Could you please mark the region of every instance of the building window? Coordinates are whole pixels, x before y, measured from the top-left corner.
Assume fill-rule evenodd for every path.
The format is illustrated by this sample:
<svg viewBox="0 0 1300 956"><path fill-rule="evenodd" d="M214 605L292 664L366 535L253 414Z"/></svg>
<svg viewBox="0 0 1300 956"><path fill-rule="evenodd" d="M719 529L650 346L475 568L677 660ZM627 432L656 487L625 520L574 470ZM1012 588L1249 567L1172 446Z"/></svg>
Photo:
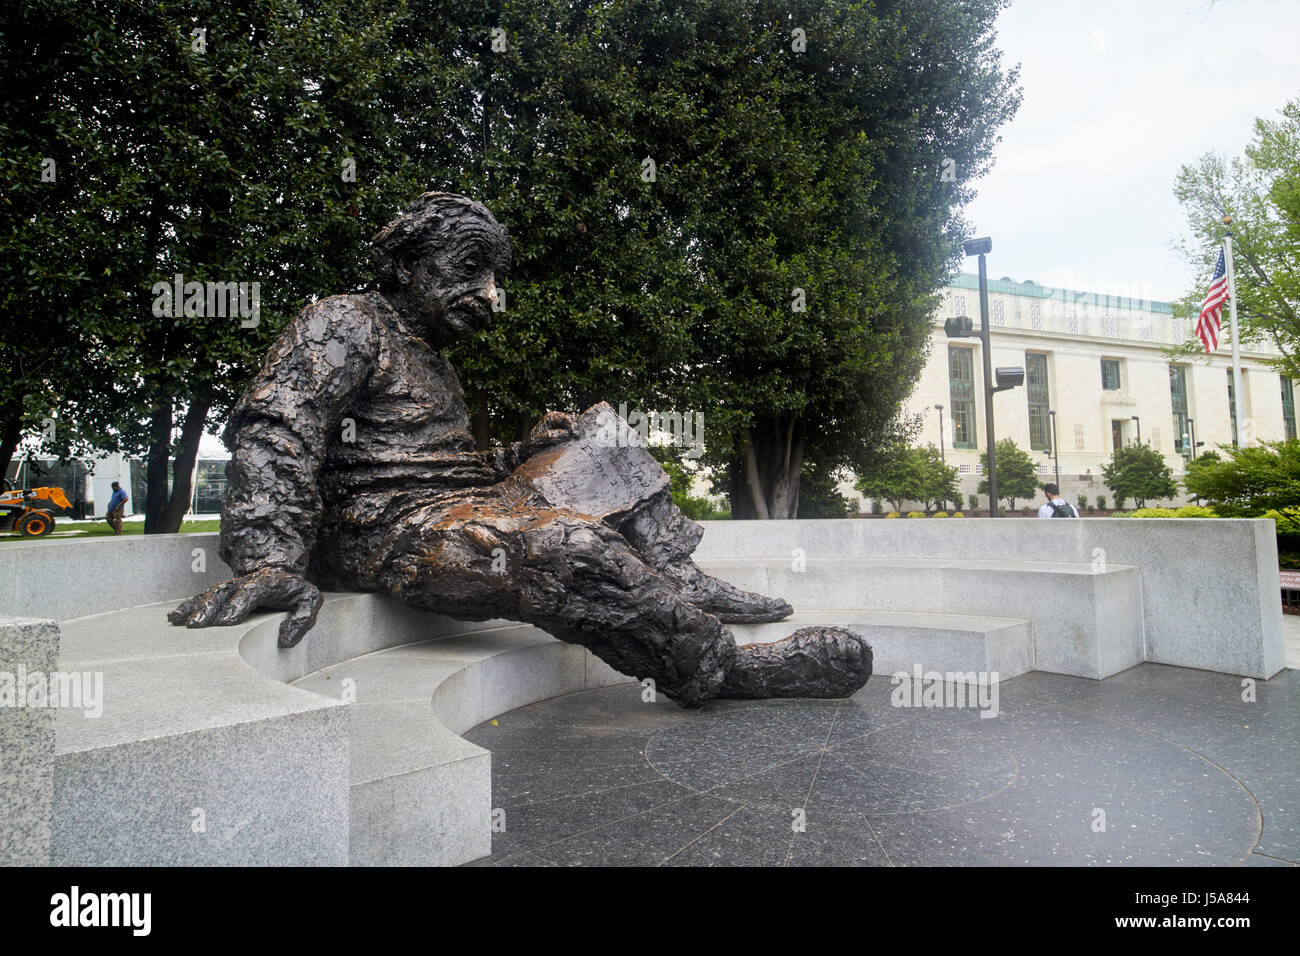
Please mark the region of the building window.
<svg viewBox="0 0 1300 956"><path fill-rule="evenodd" d="M1026 353L1026 387L1028 399L1030 443L1031 450L1050 452L1052 448L1048 410L1050 402L1047 361L1047 355L1040 353Z"/></svg>
<svg viewBox="0 0 1300 956"><path fill-rule="evenodd" d="M1297 438L1293 384L1289 377L1281 376L1281 386L1282 408L1285 431L1285 438L1289 441Z"/></svg>
<svg viewBox="0 0 1300 956"><path fill-rule="evenodd" d="M973 363L973 348L949 346L950 396L953 433L953 447L960 449L974 449L976 432Z"/></svg>
<svg viewBox="0 0 1300 956"><path fill-rule="evenodd" d="M1176 319L1172 321L1173 337L1174 344L1182 344L1185 337L1184 325L1181 319Z"/></svg>
<svg viewBox="0 0 1300 956"><path fill-rule="evenodd" d="M1079 334L1079 320L1077 315L1072 315L1068 322L1068 331L1072 334Z"/></svg>
<svg viewBox="0 0 1300 956"><path fill-rule="evenodd" d="M1123 444L1123 437L1124 419L1113 419L1111 422L1112 440L1113 450L1119 450Z"/></svg>
<svg viewBox="0 0 1300 956"><path fill-rule="evenodd" d="M1112 316L1105 316L1102 320L1102 335L1108 337L1116 338L1116 319Z"/></svg>
<svg viewBox="0 0 1300 956"><path fill-rule="evenodd" d="M1076 451L1082 452L1086 450L1086 443L1084 426L1080 424L1075 424L1075 443Z"/></svg>
<svg viewBox="0 0 1300 956"><path fill-rule="evenodd" d="M955 297L954 302L954 316L963 316L967 314L965 310L965 297L960 295Z"/></svg>
<svg viewBox="0 0 1300 956"><path fill-rule="evenodd" d="M1005 317L1004 306L1001 301L995 301L991 304L993 325L1001 327L1005 326Z"/></svg>
<svg viewBox="0 0 1300 956"><path fill-rule="evenodd" d="M1143 341L1151 341L1152 335L1150 318L1143 318L1139 320L1139 338Z"/></svg>
<svg viewBox="0 0 1300 956"><path fill-rule="evenodd" d="M1189 453L1184 437L1189 433L1186 376L1184 367L1170 365L1169 369L1173 420L1176 452L1185 455Z"/></svg>
<svg viewBox="0 0 1300 956"><path fill-rule="evenodd" d="M1041 306L1036 303L1031 305L1030 310L1030 325L1031 329L1038 330L1042 330L1042 321Z"/></svg>
<svg viewBox="0 0 1300 956"><path fill-rule="evenodd" d="M1102 390L1119 390L1121 386L1120 364L1119 360L1102 358L1101 363Z"/></svg>

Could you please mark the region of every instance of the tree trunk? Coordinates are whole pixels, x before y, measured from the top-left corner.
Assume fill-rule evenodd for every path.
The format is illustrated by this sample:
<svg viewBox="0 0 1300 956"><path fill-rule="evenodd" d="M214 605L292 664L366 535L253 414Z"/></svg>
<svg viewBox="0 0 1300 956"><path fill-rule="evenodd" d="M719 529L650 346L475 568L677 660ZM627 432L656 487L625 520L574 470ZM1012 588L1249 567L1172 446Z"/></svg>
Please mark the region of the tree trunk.
<svg viewBox="0 0 1300 956"><path fill-rule="evenodd" d="M191 402L184 420L178 453L173 463L173 478L171 495L157 533L177 533L185 516L189 509L193 487L193 473L203 429L211 402L207 400Z"/></svg>
<svg viewBox="0 0 1300 956"><path fill-rule="evenodd" d="M158 398L159 403L152 413L150 421L150 443L146 460L146 495L144 533L160 533L168 501L168 469L173 419L173 399L169 396Z"/></svg>
<svg viewBox="0 0 1300 956"><path fill-rule="evenodd" d="M0 478L7 477L7 471L21 438L22 426L21 409L0 418L0 471Z"/></svg>
<svg viewBox="0 0 1300 956"><path fill-rule="evenodd" d="M784 420L775 419L757 424L744 434L743 487L738 489L733 477L733 494L739 489L746 504L744 517L792 519L797 517L804 441L802 423L794 417ZM733 517L737 506L737 498L733 496Z"/></svg>

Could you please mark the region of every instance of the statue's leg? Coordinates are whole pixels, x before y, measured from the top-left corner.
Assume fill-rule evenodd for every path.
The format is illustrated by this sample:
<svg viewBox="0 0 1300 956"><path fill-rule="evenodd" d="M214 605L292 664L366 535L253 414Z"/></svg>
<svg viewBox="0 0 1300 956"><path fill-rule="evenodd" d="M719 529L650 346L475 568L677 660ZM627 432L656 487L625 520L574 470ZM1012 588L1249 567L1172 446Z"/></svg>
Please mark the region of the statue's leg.
<svg viewBox="0 0 1300 956"><path fill-rule="evenodd" d="M830 629L806 629L775 645L736 647L733 637L718 618L683 600L675 586L651 569L615 530L589 517L555 509L538 511L479 498L450 509L433 507L412 516L385 539L388 553L371 557L382 562L384 589L407 604L465 619L507 618L534 624L561 640L582 645L617 670L639 680L654 679L657 690L687 706L698 706L711 697L842 697L860 688L870 674L870 648L852 633Z"/></svg>
<svg viewBox="0 0 1300 956"><path fill-rule="evenodd" d="M690 558L704 531L699 524L686 518L672 502L668 476L626 423L604 402L585 411L576 421L575 437L534 456L512 475L511 484L543 499L553 506L600 518L619 531L653 569L676 585L686 601L730 623L776 621L787 617L793 610L786 601L748 592L702 572Z"/></svg>
<svg viewBox="0 0 1300 956"><path fill-rule="evenodd" d="M786 600L746 591L704 572L694 562L690 556L703 533L698 524L685 517L673 502L669 493L664 491L623 517L617 529L645 558L648 564L676 585L687 602L718 617L726 623L777 622L790 615L793 609Z"/></svg>
<svg viewBox="0 0 1300 956"><path fill-rule="evenodd" d="M718 619L682 601L672 585L654 573L613 529L590 518L558 510L536 512L480 498L466 517L449 518L445 512L414 516L405 523L412 532L391 538L397 550L383 556L383 581L389 593L408 604L467 620L500 617L534 624L561 640L582 645L617 670L639 680L653 679L657 690L689 707L718 695L736 652L734 638ZM423 528L410 527L423 519Z"/></svg>

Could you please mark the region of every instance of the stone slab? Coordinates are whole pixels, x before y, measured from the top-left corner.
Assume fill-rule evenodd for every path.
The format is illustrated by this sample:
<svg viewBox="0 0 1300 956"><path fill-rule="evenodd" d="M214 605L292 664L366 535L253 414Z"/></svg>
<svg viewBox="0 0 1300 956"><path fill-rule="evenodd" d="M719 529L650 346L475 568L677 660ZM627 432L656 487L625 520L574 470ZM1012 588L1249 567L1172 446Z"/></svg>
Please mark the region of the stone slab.
<svg viewBox="0 0 1300 956"><path fill-rule="evenodd" d="M0 706L0 866L41 866L49 864L51 831L56 711L48 706L19 706L26 692L18 687L19 678L49 674L57 668L60 636L58 624L54 621L0 616L0 680L12 681L13 701Z"/></svg>

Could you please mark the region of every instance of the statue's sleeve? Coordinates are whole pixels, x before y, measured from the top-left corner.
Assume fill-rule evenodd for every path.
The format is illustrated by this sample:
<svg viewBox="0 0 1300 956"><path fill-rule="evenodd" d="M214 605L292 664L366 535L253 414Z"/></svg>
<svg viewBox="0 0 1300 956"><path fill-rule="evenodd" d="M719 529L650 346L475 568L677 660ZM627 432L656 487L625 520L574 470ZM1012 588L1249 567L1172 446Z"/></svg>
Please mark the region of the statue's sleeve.
<svg viewBox="0 0 1300 956"><path fill-rule="evenodd" d="M322 502L316 479L331 437L339 434L345 412L374 370L380 345L378 323L368 309L342 296L310 305L299 314L269 352L259 373L235 406L224 436L231 453L221 524L221 556L238 576L269 567L300 574L305 571L321 516Z"/></svg>

